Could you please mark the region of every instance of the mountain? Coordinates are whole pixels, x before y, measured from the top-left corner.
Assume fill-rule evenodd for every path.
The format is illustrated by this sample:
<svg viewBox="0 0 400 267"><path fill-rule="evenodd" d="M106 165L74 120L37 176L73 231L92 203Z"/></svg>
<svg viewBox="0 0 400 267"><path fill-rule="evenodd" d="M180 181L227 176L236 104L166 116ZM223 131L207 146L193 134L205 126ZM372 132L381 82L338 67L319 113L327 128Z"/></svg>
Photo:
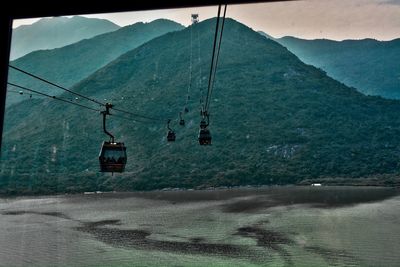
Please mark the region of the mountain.
<svg viewBox="0 0 400 267"><path fill-rule="evenodd" d="M299 57L304 63L313 65L326 71L328 75L344 83L349 86L354 87L361 92L368 95L378 95L387 98L396 99L400 99L400 39L396 39L391 41L379 41L371 39L335 41L329 40L305 40L292 37L284 37L276 40L281 44L286 47L293 53Z"/></svg>
<svg viewBox="0 0 400 267"><path fill-rule="evenodd" d="M163 19L159 19L148 23L138 23L124 27L114 32L107 33L60 48L48 50L35 51L10 63L11 65L15 66L51 81L66 87L70 87L82 79L86 77L127 51L131 50L156 37L164 34L168 32L180 30L185 27L175 22ZM54 94L58 94L62 92L46 85L14 70L10 68L9 81L31 88L39 88L44 92ZM26 98L16 94L8 94L7 99L7 107Z"/></svg>
<svg viewBox="0 0 400 267"><path fill-rule="evenodd" d="M148 190L168 187L197 188L220 186L275 184L297 184L312 179L366 179L382 176L391 177L381 183L390 183L390 178L399 176L400 138L400 102L362 94L329 77L319 69L304 63L282 46L232 19L226 19L216 80L210 103L210 129L214 143L207 147L198 145L197 136L200 121L199 100L206 92L216 19L210 19L184 29L160 36L122 55L74 86L72 90L96 99L112 99L116 108L158 119L154 121L135 116L137 121L126 119L131 116L111 109L111 113L125 118L110 116L107 122L108 128L115 136L117 141L123 141L127 147L128 161L125 174L99 174L98 155L102 140L109 140L102 130L102 119L99 113L49 99L34 99L16 104L6 110L1 161L0 191L7 193L41 193L122 190ZM190 92L189 112L184 115L186 126L178 126L178 113L184 106L192 65L192 84ZM176 143L166 142L166 122L169 117L177 135ZM80 100L81 104L99 108L93 104ZM191 46L191 33L194 38Z"/></svg>
<svg viewBox="0 0 400 267"><path fill-rule="evenodd" d="M262 31L257 31L258 33L267 38L270 39L274 40L275 38L268 34Z"/></svg>
<svg viewBox="0 0 400 267"><path fill-rule="evenodd" d="M66 45L74 43L83 39L87 39L103 33L114 31L121 27L107 20L102 19L90 18L79 16L75 16L70 18L64 17L44 18L30 25L26 25L20 26L13 30L12 35L12 43L10 55L10 60L14 60L33 51L47 49L51 49L65 46Z"/></svg>

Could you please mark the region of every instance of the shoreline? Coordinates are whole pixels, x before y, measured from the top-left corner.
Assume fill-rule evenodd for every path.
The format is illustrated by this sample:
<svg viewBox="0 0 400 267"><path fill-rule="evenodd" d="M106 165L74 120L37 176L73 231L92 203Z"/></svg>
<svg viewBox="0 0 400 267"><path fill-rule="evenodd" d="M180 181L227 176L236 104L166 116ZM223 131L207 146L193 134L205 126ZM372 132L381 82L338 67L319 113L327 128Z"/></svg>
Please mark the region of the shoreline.
<svg viewBox="0 0 400 267"><path fill-rule="evenodd" d="M400 184L396 185L380 184L369 184L353 183L349 182L345 183L341 182L329 183L324 183L320 178L313 183L309 183L309 181L296 184L276 185L254 185L232 186L209 187L203 188L172 188L168 187L166 188L143 191L91 191L79 192L57 193L52 194L50 193L39 193L8 194L0 193L0 199L12 199L22 197L42 198L53 197L78 196L97 196L101 195L105 196L120 195L146 194L163 193L167 194L180 192L185 193L193 192L197 194L201 193L216 192L231 192L249 190L265 190L274 189L297 188L301 188L315 190L323 190L329 188L331 189L336 188L340 189L351 188L368 189L366 188L389 189L400 190Z"/></svg>

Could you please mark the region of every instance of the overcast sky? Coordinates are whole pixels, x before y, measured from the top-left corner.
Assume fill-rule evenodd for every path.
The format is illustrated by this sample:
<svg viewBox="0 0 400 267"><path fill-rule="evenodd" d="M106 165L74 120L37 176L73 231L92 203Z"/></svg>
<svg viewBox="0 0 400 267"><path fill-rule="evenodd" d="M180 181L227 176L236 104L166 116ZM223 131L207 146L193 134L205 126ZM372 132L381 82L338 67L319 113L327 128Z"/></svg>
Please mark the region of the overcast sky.
<svg viewBox="0 0 400 267"><path fill-rule="evenodd" d="M307 39L323 38L336 40L372 38L380 40L391 40L400 37L400 0L305 0L301 1L237 5L228 5L227 16L237 20L256 30L261 30L275 37L280 37L289 35ZM165 18L173 20L187 26L190 22L190 13L199 13L200 21L217 15L217 6L193 8L159 10L140 12L131 12L85 15L86 17L101 18L107 19L119 25L124 26L142 21L147 22L160 18ZM13 28L26 24L31 24L39 19L30 20L14 20Z"/></svg>

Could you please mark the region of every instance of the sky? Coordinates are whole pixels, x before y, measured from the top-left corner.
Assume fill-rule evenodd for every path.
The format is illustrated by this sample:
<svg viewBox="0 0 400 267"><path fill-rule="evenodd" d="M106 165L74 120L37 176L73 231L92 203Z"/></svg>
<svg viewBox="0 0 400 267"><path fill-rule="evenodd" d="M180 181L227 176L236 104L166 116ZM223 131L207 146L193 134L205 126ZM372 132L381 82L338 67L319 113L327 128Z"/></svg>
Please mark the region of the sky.
<svg viewBox="0 0 400 267"><path fill-rule="evenodd" d="M232 5L228 5L227 16L245 24L255 30L264 32L277 38L284 36L294 36L305 39L329 39L336 40L373 38L379 40L391 40L400 37L400 0L298 0L300 1ZM176 9L100 14L82 15L86 17L107 19L121 26L125 26L138 22L149 22L155 19L164 18L173 20L186 26L190 24L190 15L198 12L200 21L211 17L215 17L217 13L217 6L203 7ZM27 20L14 20L13 28L35 22L39 18Z"/></svg>

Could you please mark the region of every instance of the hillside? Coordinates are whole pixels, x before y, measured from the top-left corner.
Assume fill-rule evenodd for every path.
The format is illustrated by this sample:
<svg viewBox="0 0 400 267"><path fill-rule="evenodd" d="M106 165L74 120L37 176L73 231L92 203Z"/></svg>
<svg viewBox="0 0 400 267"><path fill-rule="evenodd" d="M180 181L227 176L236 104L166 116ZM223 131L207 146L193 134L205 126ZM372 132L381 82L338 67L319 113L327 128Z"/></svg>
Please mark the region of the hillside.
<svg viewBox="0 0 400 267"><path fill-rule="evenodd" d="M274 184L293 184L315 178L348 178L399 174L400 120L400 105L398 101L366 96L329 77L321 70L305 64L279 44L262 36L244 25L230 19L226 21L215 87L212 95L210 128L213 138L213 146L201 147L196 140L199 122L199 102L201 91L206 89L216 19L210 19L181 31L168 33L124 54L76 85L73 90L98 99L115 99L114 104L119 108L153 117L172 118L177 137L176 143L167 143L165 122L140 123L111 117L109 127L119 141L124 141L127 147L128 161L125 174L102 174L98 172L98 154L102 140L108 139L102 132L101 116L96 112L83 110L77 107L49 100L36 99L19 103L7 109L2 152L0 191L11 193L41 193L118 190L145 190L169 187L204 188L211 186L224 186ZM191 49L193 52L193 82L189 112L185 117L187 123L185 127L178 126L178 112L182 109L188 84ZM192 50L190 44L191 30L195 39Z"/></svg>
<svg viewBox="0 0 400 267"><path fill-rule="evenodd" d="M270 39L274 40L275 38L268 34L262 31L257 31L259 34L269 39Z"/></svg>
<svg viewBox="0 0 400 267"><path fill-rule="evenodd" d="M102 19L90 18L79 16L74 16L70 18L64 17L44 18L30 25L25 25L15 28L12 33L12 44L10 56L10 60L14 60L36 50L51 49L61 47L85 39L91 38L97 35L117 30L119 26L107 20Z"/></svg>
<svg viewBox="0 0 400 267"><path fill-rule="evenodd" d="M33 52L12 62L11 65L19 67L58 84L62 84L63 86L70 87L82 79L86 77L127 51L131 50L156 37L171 31L182 30L183 26L175 22L168 20L161 19L146 23L138 23L125 27L113 32L107 33L60 48ZM9 80L21 85L33 88L40 89L44 92L50 92L57 95L60 91L48 86L14 70L10 69ZM26 98L10 93L7 97L7 107Z"/></svg>
<svg viewBox="0 0 400 267"><path fill-rule="evenodd" d="M357 40L334 41L330 40L305 40L292 37L285 37L275 40L289 49L293 53L299 57L305 63L313 65L326 71L329 76L348 85L355 88L366 95L378 95L387 98L396 99L400 99L400 39L396 39L391 41L379 41L371 39Z"/></svg>

